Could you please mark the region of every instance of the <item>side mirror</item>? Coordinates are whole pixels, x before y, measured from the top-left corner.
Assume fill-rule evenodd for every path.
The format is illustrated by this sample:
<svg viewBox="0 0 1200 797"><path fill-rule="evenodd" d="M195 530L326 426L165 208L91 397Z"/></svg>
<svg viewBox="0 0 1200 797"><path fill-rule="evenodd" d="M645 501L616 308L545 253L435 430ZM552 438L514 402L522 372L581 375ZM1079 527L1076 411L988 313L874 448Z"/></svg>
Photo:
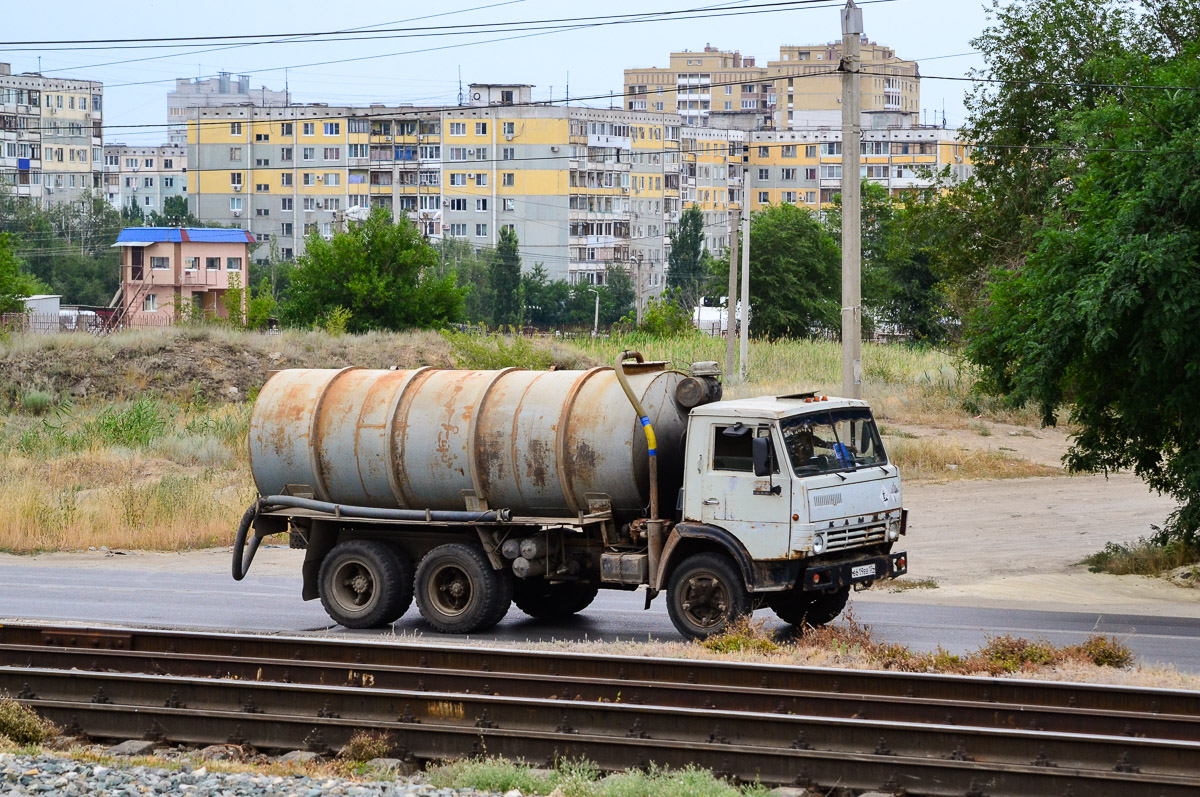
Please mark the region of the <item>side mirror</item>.
<svg viewBox="0 0 1200 797"><path fill-rule="evenodd" d="M757 477L769 476L774 469L773 464L773 450L770 437L757 437L752 440L753 473Z"/></svg>

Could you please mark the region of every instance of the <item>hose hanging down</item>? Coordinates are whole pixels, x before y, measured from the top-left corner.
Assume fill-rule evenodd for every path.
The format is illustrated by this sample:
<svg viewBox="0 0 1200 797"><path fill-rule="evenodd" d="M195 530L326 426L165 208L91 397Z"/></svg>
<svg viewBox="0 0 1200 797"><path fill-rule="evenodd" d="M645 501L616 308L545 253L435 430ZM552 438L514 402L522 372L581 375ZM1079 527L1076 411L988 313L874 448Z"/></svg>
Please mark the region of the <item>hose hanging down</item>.
<svg viewBox="0 0 1200 797"><path fill-rule="evenodd" d="M656 591L659 560L664 543L662 538L663 526L659 511L658 469L657 446L653 426L641 402L630 386L624 371L625 359L632 358L641 364L645 360L639 351L623 351L617 356L614 366L614 371L623 390L636 412L647 441L649 471L650 515L647 525L647 547L650 589Z"/></svg>

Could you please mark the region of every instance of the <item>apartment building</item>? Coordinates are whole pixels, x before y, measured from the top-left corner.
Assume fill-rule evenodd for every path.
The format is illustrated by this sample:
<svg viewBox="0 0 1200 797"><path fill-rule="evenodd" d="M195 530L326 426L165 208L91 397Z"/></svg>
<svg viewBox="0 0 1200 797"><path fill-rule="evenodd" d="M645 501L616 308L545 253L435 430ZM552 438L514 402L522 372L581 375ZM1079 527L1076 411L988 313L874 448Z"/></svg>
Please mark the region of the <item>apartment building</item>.
<svg viewBox="0 0 1200 797"><path fill-rule="evenodd" d="M0 63L0 184L7 186L18 196L43 204L69 202L101 186L103 86L100 82L46 77L36 73L12 74L10 63Z"/></svg>
<svg viewBox="0 0 1200 797"><path fill-rule="evenodd" d="M116 143L103 146L103 189L105 197L114 208L120 209L134 204L145 214L163 211L163 201L171 196L187 197L187 150L185 145L167 144L151 147L142 147Z"/></svg>
<svg viewBox="0 0 1200 797"><path fill-rule="evenodd" d="M842 144L840 127L815 127L803 130L751 132L747 137L747 202L752 212L771 205L787 203L805 206L818 211L826 208L841 190L842 170ZM905 193L933 187L939 175L945 174L951 181L966 180L971 174L970 147L962 141L957 130L937 127L889 127L863 130L860 148L860 177L886 187L892 196L903 197Z"/></svg>
<svg viewBox="0 0 1200 797"><path fill-rule="evenodd" d="M816 111L834 115L840 111L841 75L837 72L841 56L841 41L824 44L781 46L778 59L759 65L756 58L708 46L699 52L686 51L671 52L668 67L626 69L623 76L626 108L679 114L687 125L710 126L721 116L741 113L753 119L753 126L781 129L811 126ZM892 49L863 38L861 48L862 110L868 114L878 112L906 114L909 123L916 124L920 114L920 77L917 63L899 58ZM824 122L836 123L832 116Z"/></svg>
<svg viewBox="0 0 1200 797"><path fill-rule="evenodd" d="M516 230L527 267L540 262L553 277L601 285L610 262L638 268L646 287L662 286L668 234L679 217L679 118L660 114L533 104L530 85L472 84L469 105L451 108L298 106L194 108L188 128L189 208L205 221L240 224L262 241L274 237L282 257L299 255L307 232L331 236L345 210L356 207L387 208L397 218L407 214L431 240L451 235L482 247L495 246L502 226ZM634 213L641 234L634 238Z"/></svg>
<svg viewBox="0 0 1200 797"><path fill-rule="evenodd" d="M710 251L720 252L729 247L733 210L743 207L744 177L745 164L742 158L748 133L740 130L689 126L682 129L681 197L683 207L699 207L703 213L705 244Z"/></svg>
<svg viewBox="0 0 1200 797"><path fill-rule="evenodd" d="M220 72L216 78L177 78L175 88L167 94L168 133L168 143L183 146L187 145L187 122L190 108L215 107L227 105L253 105L259 107L289 106L290 102L290 92L269 89L264 86L251 90L249 75L239 75L235 81L229 72Z"/></svg>

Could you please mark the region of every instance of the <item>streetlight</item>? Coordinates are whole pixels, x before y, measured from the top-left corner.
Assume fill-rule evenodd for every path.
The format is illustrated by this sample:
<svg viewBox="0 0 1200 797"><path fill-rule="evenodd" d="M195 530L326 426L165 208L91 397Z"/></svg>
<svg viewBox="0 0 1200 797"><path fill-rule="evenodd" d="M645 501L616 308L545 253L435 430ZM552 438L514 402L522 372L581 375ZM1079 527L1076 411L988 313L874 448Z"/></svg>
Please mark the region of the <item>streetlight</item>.
<svg viewBox="0 0 1200 797"><path fill-rule="evenodd" d="M596 296L595 303L594 323L592 337L598 337L598 319L600 295L598 291L594 289L587 289Z"/></svg>

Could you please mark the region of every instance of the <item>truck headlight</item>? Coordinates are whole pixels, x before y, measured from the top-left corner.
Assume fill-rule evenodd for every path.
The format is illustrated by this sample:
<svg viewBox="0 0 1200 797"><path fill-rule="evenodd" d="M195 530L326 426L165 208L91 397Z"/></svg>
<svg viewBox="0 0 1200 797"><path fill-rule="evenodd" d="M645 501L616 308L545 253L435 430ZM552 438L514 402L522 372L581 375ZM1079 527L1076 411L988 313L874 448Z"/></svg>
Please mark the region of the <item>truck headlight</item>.
<svg viewBox="0 0 1200 797"><path fill-rule="evenodd" d="M890 523L887 527L887 539L890 541L894 541L898 539L900 530L899 523Z"/></svg>
<svg viewBox="0 0 1200 797"><path fill-rule="evenodd" d="M815 533L813 537L812 548L813 554L822 554L826 548L826 539L824 533Z"/></svg>

